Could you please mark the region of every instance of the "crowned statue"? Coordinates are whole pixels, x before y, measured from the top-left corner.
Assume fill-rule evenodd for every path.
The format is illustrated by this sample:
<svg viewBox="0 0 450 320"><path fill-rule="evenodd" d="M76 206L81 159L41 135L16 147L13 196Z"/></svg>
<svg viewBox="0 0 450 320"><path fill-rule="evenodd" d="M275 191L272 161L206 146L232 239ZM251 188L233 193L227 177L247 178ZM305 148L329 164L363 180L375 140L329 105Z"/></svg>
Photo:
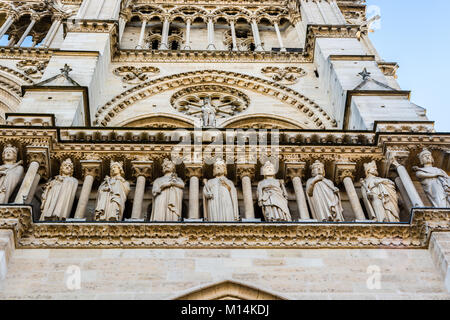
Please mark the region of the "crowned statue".
<svg viewBox="0 0 450 320"><path fill-rule="evenodd" d="M60 169L60 175L56 176L55 178L45 185L42 197L40 221L52 221L65 220L69 218L75 197L78 186L78 180L73 177L74 166L70 158L62 162Z"/></svg>
<svg viewBox="0 0 450 320"><path fill-rule="evenodd" d="M125 180L124 175L123 164L120 162L116 162L112 161L110 167L110 173L111 177L106 176L98 191L97 203L95 211L95 220L100 221L122 221L124 210L127 197L130 191L130 186L129 182Z"/></svg>
<svg viewBox="0 0 450 320"><path fill-rule="evenodd" d="M429 150L425 149L419 154L420 163L424 166L422 168L414 166L412 169L416 171L416 175L423 187L425 193L434 207L441 208L450 208L450 179L446 172L439 168L433 167L434 161L432 154Z"/></svg>
<svg viewBox="0 0 450 320"><path fill-rule="evenodd" d="M333 221L335 222L344 221L343 212L339 190L332 181L325 178L325 173L324 164L317 160L311 165L312 177L307 181L306 190L308 199L312 212L313 217L319 221Z"/></svg>
<svg viewBox="0 0 450 320"><path fill-rule="evenodd" d="M182 207L183 191L185 184L177 175L175 171L175 164L168 159L164 159L162 167L165 176L159 178L154 181L152 190L153 200L152 212L150 221L180 221L182 216Z"/></svg>
<svg viewBox="0 0 450 320"><path fill-rule="evenodd" d="M22 165L22 161L17 162L17 158L18 152L17 148L11 145L7 145L4 149L2 155L3 165L0 166L0 204L5 204L9 203L10 198L16 188L18 184L22 179L24 174L24 169Z"/></svg>
<svg viewBox="0 0 450 320"><path fill-rule="evenodd" d="M288 206L287 192L283 181L275 178L276 172L274 165L268 160L263 167L262 172L264 179L258 183L257 192L259 206L261 207L266 221L292 221L291 215Z"/></svg>
<svg viewBox="0 0 450 320"><path fill-rule="evenodd" d="M233 182L226 177L227 169L225 162L222 160L218 160L214 163L213 172L215 178L208 180L204 179L203 200L204 206L205 220L210 221L230 222L239 220L238 202L237 197L237 192Z"/></svg>
<svg viewBox="0 0 450 320"><path fill-rule="evenodd" d="M379 177L377 167L375 161L363 165L364 167L366 178L361 180L361 190L363 198L370 220L375 220L379 222L400 222L400 211L398 203L398 196L394 182L388 179Z"/></svg>

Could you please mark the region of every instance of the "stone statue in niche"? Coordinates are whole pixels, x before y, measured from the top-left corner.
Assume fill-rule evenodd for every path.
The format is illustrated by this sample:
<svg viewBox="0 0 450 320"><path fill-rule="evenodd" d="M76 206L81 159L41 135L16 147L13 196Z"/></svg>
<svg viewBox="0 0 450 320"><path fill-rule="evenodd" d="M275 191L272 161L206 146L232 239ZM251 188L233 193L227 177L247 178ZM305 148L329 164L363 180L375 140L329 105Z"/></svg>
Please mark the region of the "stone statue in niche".
<svg viewBox="0 0 450 320"><path fill-rule="evenodd" d="M177 175L175 171L175 164L168 159L164 159L162 167L165 176L159 178L154 181L152 190L153 200L152 212L150 221L180 221L182 214L182 205L183 191L185 184Z"/></svg>
<svg viewBox="0 0 450 320"><path fill-rule="evenodd" d="M361 180L361 190L363 198L370 220L375 220L381 222L400 222L400 211L398 203L398 196L394 182L388 179L378 177L378 172L375 160L367 164L364 164L364 167L366 178Z"/></svg>
<svg viewBox="0 0 450 320"><path fill-rule="evenodd" d="M211 128L216 126L216 109L212 106L210 97L206 97L205 99L204 97L204 102L201 111L202 109L202 115L203 127Z"/></svg>
<svg viewBox="0 0 450 320"><path fill-rule="evenodd" d="M292 221L291 215L288 206L287 193L285 187L284 182L275 178L276 171L274 165L269 161L265 163L262 169L262 173L264 177L264 180L260 181L257 188L258 203L262 210L266 221L272 222L273 221Z"/></svg>
<svg viewBox="0 0 450 320"><path fill-rule="evenodd" d="M233 221L238 221L239 219L237 192L233 182L226 177L227 171L226 164L221 160L217 160L214 165L213 172L215 178L208 180L204 179L203 199L205 220L210 221L218 221L222 222Z"/></svg>
<svg viewBox="0 0 450 320"><path fill-rule="evenodd" d="M335 222L344 221L343 212L339 190L332 181L325 178L325 173L324 164L319 161L315 161L311 166L312 176L307 182L306 189L308 200L310 204L313 217L319 221L333 221Z"/></svg>
<svg viewBox="0 0 450 320"><path fill-rule="evenodd" d="M95 211L95 220L100 221L121 221L123 217L123 214L127 197L130 191L130 186L129 182L125 180L123 166L121 162L116 162L112 161L110 167L110 173L111 177L106 176L98 191L97 203Z"/></svg>
<svg viewBox="0 0 450 320"><path fill-rule="evenodd" d="M2 155L3 163L0 167L0 204L5 204L9 203L9 199L20 181L22 180L24 173L24 169L22 165L22 161L17 162L17 157L18 151L16 147L9 145L4 148Z"/></svg>
<svg viewBox="0 0 450 320"><path fill-rule="evenodd" d="M46 184L44 192L42 196L41 213L40 221L51 221L66 220L70 215L78 186L78 180L73 177L74 165L70 159L67 159L62 162L60 169L60 175L56 176L53 180Z"/></svg>
<svg viewBox="0 0 450 320"><path fill-rule="evenodd" d="M450 208L450 179L446 172L439 168L433 167L434 161L433 157L430 151L425 148L419 155L420 161L423 166L422 168L416 167L412 167L416 172L417 179L419 179L428 198L434 207L441 208Z"/></svg>

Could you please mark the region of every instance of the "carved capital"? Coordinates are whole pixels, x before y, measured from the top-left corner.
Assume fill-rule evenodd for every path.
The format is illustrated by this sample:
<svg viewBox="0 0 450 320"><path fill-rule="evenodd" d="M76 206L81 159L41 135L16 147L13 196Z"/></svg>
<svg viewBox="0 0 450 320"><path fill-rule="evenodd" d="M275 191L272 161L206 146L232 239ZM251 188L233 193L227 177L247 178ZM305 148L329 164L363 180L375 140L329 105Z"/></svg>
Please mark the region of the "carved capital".
<svg viewBox="0 0 450 320"><path fill-rule="evenodd" d="M48 147L36 146L28 146L26 147L27 157L27 161L29 165L33 162L38 162L39 166L38 172L42 177L47 178L49 177L49 154Z"/></svg>
<svg viewBox="0 0 450 320"><path fill-rule="evenodd" d="M353 182L355 178L354 173L355 175L356 169L356 163L352 162L338 162L336 163L335 164L335 182L339 184L340 183L347 177L351 178Z"/></svg>
<svg viewBox="0 0 450 320"><path fill-rule="evenodd" d="M304 174L304 170L306 166L306 163L304 162L286 162L285 165L286 177L290 178L291 180L295 177L303 178Z"/></svg>
<svg viewBox="0 0 450 320"><path fill-rule="evenodd" d="M89 175L94 177L94 179L98 179L100 177L101 173L101 167L102 161L100 160L81 160L80 163L82 167L83 178L84 178Z"/></svg>
<svg viewBox="0 0 450 320"><path fill-rule="evenodd" d="M254 179L255 171L255 166L251 164L238 164L237 167L237 176L241 179L246 176L253 180Z"/></svg>
<svg viewBox="0 0 450 320"><path fill-rule="evenodd" d="M408 150L402 149L388 149L386 153L386 167L388 171L390 170L392 166L396 168L401 165L405 166L410 153Z"/></svg>
<svg viewBox="0 0 450 320"><path fill-rule="evenodd" d="M203 173L203 165L201 164L189 164L185 166L186 170L186 175L188 178L195 177L201 178Z"/></svg>
<svg viewBox="0 0 450 320"><path fill-rule="evenodd" d="M139 178L137 177L142 176L146 178L146 179L150 179L152 176L153 161L132 161L131 164L132 164L133 172L134 177Z"/></svg>

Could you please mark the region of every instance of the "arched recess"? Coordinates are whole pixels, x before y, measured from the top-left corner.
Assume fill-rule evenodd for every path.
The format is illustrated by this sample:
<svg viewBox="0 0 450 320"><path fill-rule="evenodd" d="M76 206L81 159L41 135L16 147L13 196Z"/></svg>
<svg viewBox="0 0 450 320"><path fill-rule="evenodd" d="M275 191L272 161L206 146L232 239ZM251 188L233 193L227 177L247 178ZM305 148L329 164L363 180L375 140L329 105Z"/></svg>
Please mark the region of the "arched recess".
<svg viewBox="0 0 450 320"><path fill-rule="evenodd" d="M28 77L12 69L5 66L0 66L0 124L5 123L5 113L13 112L17 111L21 101L21 86L26 85L30 85L34 82Z"/></svg>
<svg viewBox="0 0 450 320"><path fill-rule="evenodd" d="M287 119L283 117L279 116L264 114L252 114L239 117L235 117L221 124L223 128L236 128L251 129L249 128L258 129L306 129L299 123L291 119Z"/></svg>
<svg viewBox="0 0 450 320"><path fill-rule="evenodd" d="M286 300L286 299L263 290L234 281L225 281L197 289L176 298L173 300Z"/></svg>
<svg viewBox="0 0 450 320"><path fill-rule="evenodd" d="M120 127L127 127L150 128L189 128L194 127L193 123L187 119L183 119L177 116L162 114L156 115L147 115L129 120L118 125Z"/></svg>
<svg viewBox="0 0 450 320"><path fill-rule="evenodd" d="M94 125L104 126L108 126L116 116L129 107L137 102L169 90L180 89L194 85L213 84L240 88L251 91L274 98L301 111L311 124L311 129L329 129L336 128L337 124L319 105L309 98L290 88L272 81L234 72L221 71L217 70L201 70L171 75L146 82L123 92L101 107L97 111L94 118Z"/></svg>

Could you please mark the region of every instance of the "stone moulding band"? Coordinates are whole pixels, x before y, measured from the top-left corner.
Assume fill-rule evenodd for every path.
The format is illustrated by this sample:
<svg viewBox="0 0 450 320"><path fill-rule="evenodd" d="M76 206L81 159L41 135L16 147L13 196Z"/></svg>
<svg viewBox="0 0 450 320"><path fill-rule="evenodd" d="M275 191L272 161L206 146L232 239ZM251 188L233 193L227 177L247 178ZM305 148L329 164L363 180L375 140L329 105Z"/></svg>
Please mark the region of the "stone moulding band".
<svg viewBox="0 0 450 320"><path fill-rule="evenodd" d="M175 224L141 223L63 223L33 223L32 210L30 206L2 205L0 209L0 229L13 229L17 248L290 248L294 249L311 248L386 248L394 249L405 248L428 248L431 232L450 231L450 209L431 209L419 208L413 209L410 222L385 224L381 223L294 223L283 224L273 223L235 223L179 223Z"/></svg>

